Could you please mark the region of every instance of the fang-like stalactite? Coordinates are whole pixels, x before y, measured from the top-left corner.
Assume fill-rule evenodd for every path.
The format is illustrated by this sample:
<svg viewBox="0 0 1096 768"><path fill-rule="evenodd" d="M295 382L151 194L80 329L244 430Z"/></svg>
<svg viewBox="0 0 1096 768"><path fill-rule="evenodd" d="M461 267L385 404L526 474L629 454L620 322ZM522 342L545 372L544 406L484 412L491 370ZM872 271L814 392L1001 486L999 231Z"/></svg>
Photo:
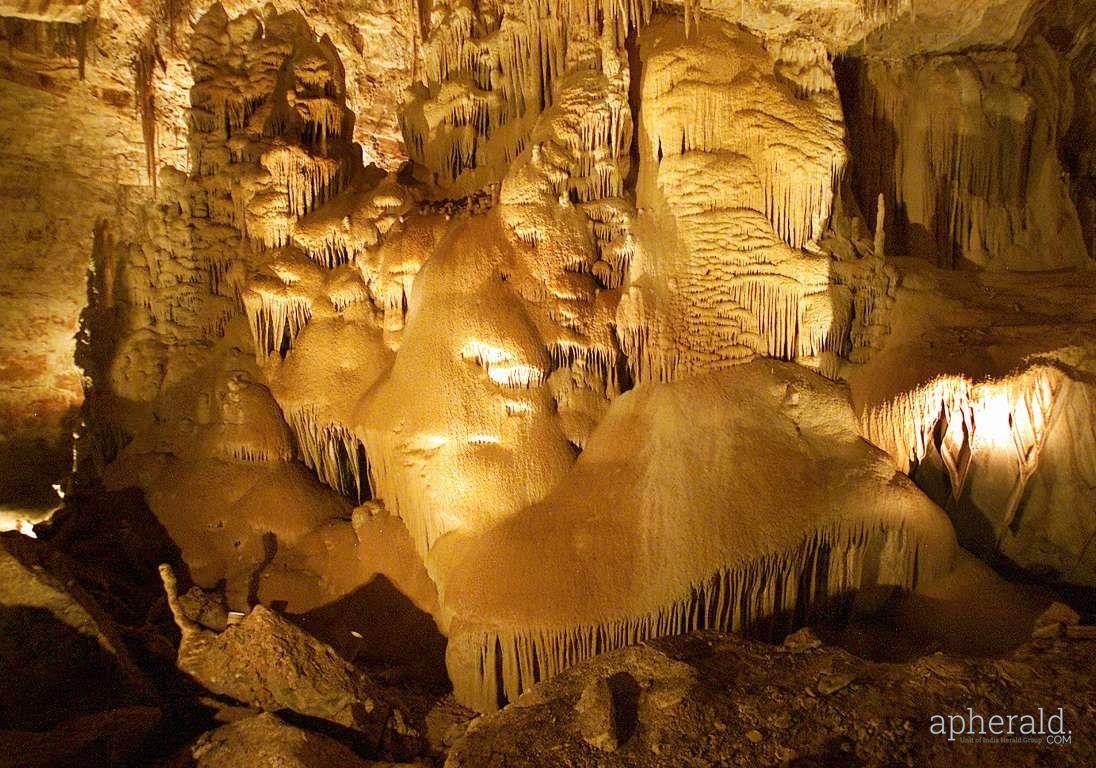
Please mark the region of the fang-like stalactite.
<svg viewBox="0 0 1096 768"><path fill-rule="evenodd" d="M350 430L339 424L321 424L311 411L304 409L287 414L287 420L295 435L304 463L316 472L320 480L336 490L360 503L371 498L371 483L369 467L364 446Z"/></svg>
<svg viewBox="0 0 1096 768"><path fill-rule="evenodd" d="M135 95L136 107L140 116L146 156L146 170L148 181L152 188L154 197L157 191L158 179L157 144L157 123L155 86L156 78L155 71L158 65L161 69L165 66L153 31L139 48L135 57L134 65Z"/></svg>
<svg viewBox="0 0 1096 768"><path fill-rule="evenodd" d="M284 357L289 350L295 338L307 324L311 316L311 306L307 300L291 296L280 296L257 292L252 292L245 295L243 301L255 344L256 352L260 359L269 358L275 356Z"/></svg>
<svg viewBox="0 0 1096 768"><path fill-rule="evenodd" d="M694 585L687 595L646 614L569 627L501 628L484 632L468 631L449 641L458 646L449 653L472 661L455 672L454 684L459 696L488 712L515 699L538 682L542 682L598 654L654 638L706 629L742 633L775 618L792 626L835 606L834 602L853 594L866 583L886 583L909 589L926 577L924 545L902 530L866 526L849 530L838 528L819 532L790 552L723 569Z"/></svg>

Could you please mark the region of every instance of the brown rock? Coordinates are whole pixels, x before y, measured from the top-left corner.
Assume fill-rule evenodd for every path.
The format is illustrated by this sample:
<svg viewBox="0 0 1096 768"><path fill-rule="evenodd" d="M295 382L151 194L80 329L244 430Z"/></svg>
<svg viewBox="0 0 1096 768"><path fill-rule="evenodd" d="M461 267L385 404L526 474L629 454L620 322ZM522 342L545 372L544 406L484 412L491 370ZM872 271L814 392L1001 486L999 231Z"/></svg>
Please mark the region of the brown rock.
<svg viewBox="0 0 1096 768"><path fill-rule="evenodd" d="M855 679L855 675L847 673L837 673L823 676L818 683L817 688L820 693L824 695L830 695L846 687Z"/></svg>
<svg viewBox="0 0 1096 768"><path fill-rule="evenodd" d="M1054 602L1035 620L1034 625L1036 629L1053 624L1074 625L1080 623L1080 615L1072 608L1060 602Z"/></svg>
<svg viewBox="0 0 1096 768"><path fill-rule="evenodd" d="M395 764L367 761L334 739L289 725L272 714L265 713L223 726L200 737L177 761L178 766L185 764L198 768L396 768Z"/></svg>
<svg viewBox="0 0 1096 768"><path fill-rule="evenodd" d="M161 715L159 709L151 707L129 707L78 716L67 720L46 731L0 731L0 768L56 768L64 766L125 765L159 723Z"/></svg>
<svg viewBox="0 0 1096 768"><path fill-rule="evenodd" d="M822 642L809 627L803 627L785 638L783 645L787 650L794 651L802 651L814 649L821 646Z"/></svg>
<svg viewBox="0 0 1096 768"><path fill-rule="evenodd" d="M584 740L593 747L606 751L615 751L618 747L616 715L612 693L606 679L598 679L589 684L583 691L575 708L578 726Z"/></svg>
<svg viewBox="0 0 1096 768"><path fill-rule="evenodd" d="M782 765L793 759L805 765L855 765L868 767L984 765L1005 768L1046 764L1079 766L1096 764L1095 746L1074 736L1073 745L1047 756L1045 744L990 743L960 744L932 734L929 725L932 714L973 711L991 714L1064 708L1066 712L1084 712L1096 689L1089 648L1083 643L1037 643L1024 646L1010 659L963 659L936 655L911 663L877 663L823 644L810 653L790 653L767 644L714 633L694 633L601 655L533 688L507 708L482 717L451 749L445 768L537 768L548 765L576 768L675 768L684 765ZM591 737L606 736L610 711L618 727L628 722L619 698L607 696L617 675L627 675L638 684L637 723L630 738L618 738L616 750L591 749ZM677 704L663 711L650 706L650 693L670 688L681 692L683 680L690 680ZM820 680L815 697L807 695L804 683ZM834 695L855 681L855 695Z"/></svg>
<svg viewBox="0 0 1096 768"><path fill-rule="evenodd" d="M1070 639L1078 639L1091 640L1096 639L1096 626L1090 625L1069 625L1065 627L1066 637Z"/></svg>
<svg viewBox="0 0 1096 768"><path fill-rule="evenodd" d="M1056 622L1035 627L1032 633L1032 637L1038 639L1043 639L1056 638L1062 636L1063 624Z"/></svg>
<svg viewBox="0 0 1096 768"><path fill-rule="evenodd" d="M219 632L225 631L229 624L229 613L222 594L208 593L195 585L186 593L179 596L179 600L187 616L207 629Z"/></svg>
<svg viewBox="0 0 1096 768"><path fill-rule="evenodd" d="M390 694L373 683L366 674L339 656L332 648L260 604L239 622L219 634L207 631L187 616L176 592L174 573L165 565L161 569L170 607L182 634L177 663L180 669L212 692L269 712L289 710L306 717L325 721L353 731L355 744L363 751L404 757L421 754L425 743L418 729L410 725L411 718L390 700Z"/></svg>
<svg viewBox="0 0 1096 768"><path fill-rule="evenodd" d="M65 558L44 543L15 533L0 534L0 724L10 729L47 730L75 716L153 702L155 694L130 658L114 623L79 586Z"/></svg>

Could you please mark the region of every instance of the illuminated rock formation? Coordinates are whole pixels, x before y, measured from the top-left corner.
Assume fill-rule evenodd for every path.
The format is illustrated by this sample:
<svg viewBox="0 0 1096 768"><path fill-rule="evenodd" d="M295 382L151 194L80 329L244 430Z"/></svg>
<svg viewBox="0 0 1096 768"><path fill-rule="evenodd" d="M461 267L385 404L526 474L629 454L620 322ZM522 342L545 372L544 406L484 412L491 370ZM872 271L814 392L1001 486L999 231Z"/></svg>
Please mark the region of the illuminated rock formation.
<svg viewBox="0 0 1096 768"><path fill-rule="evenodd" d="M830 216L834 188L845 164L840 108L824 49L807 50L810 76L792 81L758 39L724 26L703 23L686 39L681 25L665 18L642 32L640 44L644 65L637 204L645 213L638 258L633 259L627 298L620 311L621 342L638 381L675 379L679 375L717 369L760 354L786 359L813 358L827 349L842 349L851 311L848 293L830 288L829 261L814 245Z"/></svg>
<svg viewBox="0 0 1096 768"><path fill-rule="evenodd" d="M943 275L912 262L903 265L905 280L891 314L894 327L882 351L849 377L865 437L891 453L901 471L910 473L951 516L963 542L978 551L1000 553L1027 568L1081 583L1090 583L1096 563L1090 544L1096 534L1096 504L1091 491L1096 474L1093 462L1094 428L1093 354L1094 292L1092 273L1053 273L1021 277L990 273L964 284L951 284Z"/></svg>
<svg viewBox="0 0 1096 768"><path fill-rule="evenodd" d="M152 648L214 694L365 733L357 751L380 758L385 738L419 738L337 652L350 655L379 620L355 603L371 588L427 638L409 653L442 655L458 702L487 712L602 652L692 630L776 632L847 611L859 595L937 589L968 577L957 542L998 564L1005 559L1050 583L1096 584L1096 458L1092 158L1092 14L1019 0L804 0L800 2L540 0L385 2L0 2L7 56L0 66L0 125L14 138L0 149L4 228L13 266L3 266L0 353L2 456L38 439L76 471L56 488L86 494L137 488L177 549L179 580L218 606L213 628L199 628L168 576L168 599L184 638L178 654ZM210 755L268 732L307 753L309 722L263 717L207 734ZM28 530L56 504L35 475L36 498L0 507L2 527ZM613 693L598 685L581 693L587 745L618 747L597 712ZM247 647L296 662L257 667ZM322 642L278 616L281 610L325 636ZM134 638L169 616L149 610ZM25 314L31 331L7 332Z"/></svg>
<svg viewBox="0 0 1096 768"><path fill-rule="evenodd" d="M1084 267L1089 260L1058 152L1073 109L1069 67L1044 40L1039 40L1019 52L977 52L935 57L925 63L872 61L853 66L846 101L854 146L865 147L853 172L861 192L868 200L883 192L888 216L884 226L898 252L925 257L950 268L965 261L993 269L1031 270Z"/></svg>
<svg viewBox="0 0 1096 768"><path fill-rule="evenodd" d="M449 666L457 694L479 708L489 708L593 654L653 637L701 628L741 629L767 616L802 617L829 601L869 583L908 587L949 570L953 553L952 534L941 511L891 468L882 454L859 439L852 412L838 386L786 363L754 362L723 372L634 390L615 401L595 435L566 478L544 500L479 536L468 534L444 539L438 544L443 608L451 612ZM704 424L704 439L696 439L695 424Z"/></svg>

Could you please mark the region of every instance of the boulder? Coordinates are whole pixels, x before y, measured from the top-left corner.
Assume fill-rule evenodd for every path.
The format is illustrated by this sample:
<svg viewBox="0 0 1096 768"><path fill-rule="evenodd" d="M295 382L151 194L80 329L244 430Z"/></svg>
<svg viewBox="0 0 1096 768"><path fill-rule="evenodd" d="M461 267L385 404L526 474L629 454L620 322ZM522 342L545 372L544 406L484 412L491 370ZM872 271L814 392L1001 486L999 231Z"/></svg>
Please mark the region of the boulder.
<svg viewBox="0 0 1096 768"><path fill-rule="evenodd" d="M377 686L365 673L345 660L327 645L264 606L255 606L246 616L220 633L210 632L189 617L179 598L173 571L166 565L160 570L173 614L182 634L177 661L178 668L213 693L268 712L290 711L315 727L337 733L362 753L405 757L420 754L425 748L421 729L414 727L406 708L394 703L392 693Z"/></svg>
<svg viewBox="0 0 1096 768"><path fill-rule="evenodd" d="M262 714L228 724L204 734L186 749L177 759L175 765L196 768L398 768L396 764L372 762L361 758L344 745L326 736L297 728L268 713Z"/></svg>

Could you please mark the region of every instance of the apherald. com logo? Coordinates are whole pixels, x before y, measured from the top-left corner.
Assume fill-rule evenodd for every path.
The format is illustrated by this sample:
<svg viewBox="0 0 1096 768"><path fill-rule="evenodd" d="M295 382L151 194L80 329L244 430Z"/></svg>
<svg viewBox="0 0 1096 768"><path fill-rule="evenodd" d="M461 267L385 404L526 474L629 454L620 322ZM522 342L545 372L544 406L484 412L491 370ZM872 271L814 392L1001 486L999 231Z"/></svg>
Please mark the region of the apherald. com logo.
<svg viewBox="0 0 1096 768"><path fill-rule="evenodd" d="M932 715L930 719L930 730L932 734L947 737L948 741L959 741L965 743L1032 743L1071 744L1073 731L1066 729L1064 709L1060 707L1056 712L1048 715L1041 706L1034 714L986 715L977 714L970 707L965 714Z"/></svg>

